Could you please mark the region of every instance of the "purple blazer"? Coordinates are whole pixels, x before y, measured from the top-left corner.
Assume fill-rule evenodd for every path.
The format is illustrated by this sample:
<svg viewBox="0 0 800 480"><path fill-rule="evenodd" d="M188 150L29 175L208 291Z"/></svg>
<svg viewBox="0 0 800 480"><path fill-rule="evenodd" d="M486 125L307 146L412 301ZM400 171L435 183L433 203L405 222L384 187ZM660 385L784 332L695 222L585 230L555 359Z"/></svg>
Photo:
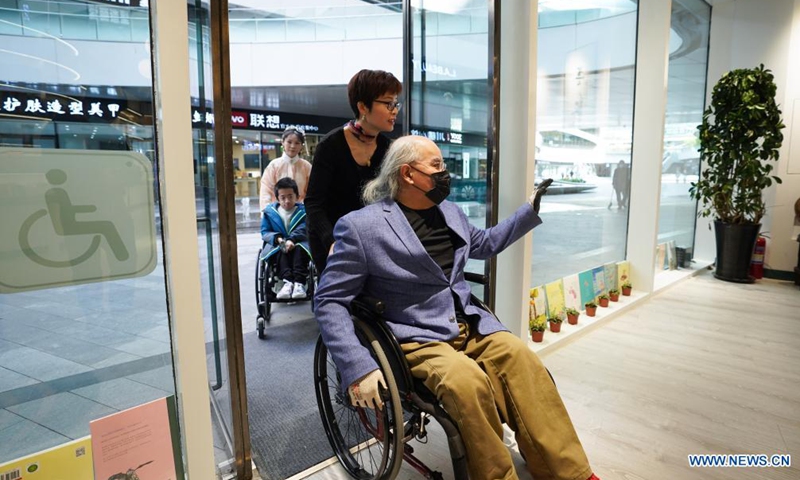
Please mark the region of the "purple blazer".
<svg viewBox="0 0 800 480"><path fill-rule="evenodd" d="M463 275L468 258L485 259L495 256L542 222L527 202L510 217L491 228L483 230L472 226L460 207L445 200L439 207L448 226L464 240L464 246L455 250L451 278L446 278L442 270L427 253L397 203L392 200L384 200L345 215L336 224L334 231L335 245L315 295L315 312L324 341L342 375L342 388L346 387L378 367L366 348L359 343L348 309L350 302L361 293L380 299L385 305L384 319L400 343L411 342L450 341L460 332L455 318L454 292L466 315L479 315L478 332L484 335L507 330L494 316L470 303L471 290Z"/></svg>

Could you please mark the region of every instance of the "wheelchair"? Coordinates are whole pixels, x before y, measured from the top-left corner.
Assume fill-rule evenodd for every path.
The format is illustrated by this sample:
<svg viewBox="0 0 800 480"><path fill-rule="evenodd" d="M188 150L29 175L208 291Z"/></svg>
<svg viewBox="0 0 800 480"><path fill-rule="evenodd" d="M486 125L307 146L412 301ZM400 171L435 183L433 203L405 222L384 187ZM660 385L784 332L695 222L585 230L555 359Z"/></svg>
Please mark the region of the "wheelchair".
<svg viewBox="0 0 800 480"><path fill-rule="evenodd" d="M466 453L461 436L455 423L444 410L434 395L420 380L413 378L399 343L381 317L385 306L377 299L361 296L351 302L351 314L357 334L362 343L370 349L386 380L387 388L382 412L351 405L347 391L342 391L339 372L320 335L317 342L314 360L314 376L318 408L326 435L338 460L352 478L363 480L382 480L396 477L404 460L426 478L435 480L444 478L442 473L432 470L415 457L410 441L415 439L424 443L427 435L426 426L432 416L446 433L455 479L468 479ZM467 281L485 285L486 279L483 275L466 273ZM488 307L473 294L471 301L474 305L487 311Z"/></svg>
<svg viewBox="0 0 800 480"><path fill-rule="evenodd" d="M272 304L277 303L290 303L310 301L313 313L313 297L318 284L318 274L312 260L309 263L306 285L307 297L281 299L277 298L277 293L282 285L282 280L279 276L277 264L275 255L265 260L260 259L264 249L275 248L263 242L257 256L255 271L255 294L257 309L256 327L259 339L264 339L266 326L271 320Z"/></svg>

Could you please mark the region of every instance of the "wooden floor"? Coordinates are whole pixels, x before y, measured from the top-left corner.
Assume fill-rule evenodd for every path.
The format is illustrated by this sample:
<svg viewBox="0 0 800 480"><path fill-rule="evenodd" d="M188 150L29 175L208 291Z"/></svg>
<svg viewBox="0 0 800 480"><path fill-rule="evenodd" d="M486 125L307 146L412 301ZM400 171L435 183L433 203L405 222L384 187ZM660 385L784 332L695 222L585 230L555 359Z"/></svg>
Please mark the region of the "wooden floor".
<svg viewBox="0 0 800 480"><path fill-rule="evenodd" d="M553 374L596 474L604 480L800 479L800 362L800 290L789 283L764 280L751 286L726 283L704 274L678 284L566 346L544 355L543 360ZM792 454L792 468L689 468L687 454ZM416 447L423 457L452 479L447 448L440 433L434 432L430 444ZM321 479L346 478L337 464L308 478ZM422 478L405 466L399 478L406 479ZM530 478L523 470L521 457L515 455L521 478Z"/></svg>

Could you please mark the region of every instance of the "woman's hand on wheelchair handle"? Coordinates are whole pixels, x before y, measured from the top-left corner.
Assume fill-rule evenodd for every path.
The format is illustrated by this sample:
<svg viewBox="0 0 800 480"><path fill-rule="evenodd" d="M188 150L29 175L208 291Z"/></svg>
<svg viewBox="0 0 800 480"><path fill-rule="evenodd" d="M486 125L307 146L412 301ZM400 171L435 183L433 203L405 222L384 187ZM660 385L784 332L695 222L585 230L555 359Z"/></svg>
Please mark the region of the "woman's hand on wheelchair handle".
<svg viewBox="0 0 800 480"><path fill-rule="evenodd" d="M348 391L352 404L364 408L383 409L383 400L381 396L381 389L386 390L386 383L382 373L378 368L355 382L348 388Z"/></svg>

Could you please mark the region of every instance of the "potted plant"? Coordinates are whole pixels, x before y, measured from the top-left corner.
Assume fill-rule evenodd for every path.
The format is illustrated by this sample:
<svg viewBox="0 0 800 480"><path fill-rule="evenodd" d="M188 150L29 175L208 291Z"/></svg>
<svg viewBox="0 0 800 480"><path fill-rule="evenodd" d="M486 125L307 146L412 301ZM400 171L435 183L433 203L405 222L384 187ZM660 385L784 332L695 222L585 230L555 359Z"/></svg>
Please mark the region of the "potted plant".
<svg viewBox="0 0 800 480"><path fill-rule="evenodd" d="M566 311L568 322L568 323L572 325L576 325L578 322L578 320L580 313L578 310L571 308L567 308Z"/></svg>
<svg viewBox="0 0 800 480"><path fill-rule="evenodd" d="M704 112L702 123L699 127L700 155L704 167L697 182L691 183L690 195L702 203L697 215L704 217L713 216L716 236L716 277L728 281L746 283L754 281L748 272L754 246L761 226L760 222L765 213L765 205L761 193L774 182L781 183L781 178L770 174L779 157L779 149L783 141L781 113L775 101L776 88L772 72L762 65L756 68L733 70L723 75L713 88L711 103Z"/></svg>
<svg viewBox="0 0 800 480"><path fill-rule="evenodd" d="M609 297L612 302L618 302L619 300L619 295L620 293L618 289L610 289L608 293Z"/></svg>
<svg viewBox="0 0 800 480"><path fill-rule="evenodd" d="M600 306L600 307L604 307L604 308L609 306L609 299L610 299L609 295L604 293L605 294L601 294L598 298L598 302Z"/></svg>
<svg viewBox="0 0 800 480"><path fill-rule="evenodd" d="M631 294L632 288L632 284L629 282L625 282L621 285L622 291L622 295L625 296L630 296Z"/></svg>
<svg viewBox="0 0 800 480"><path fill-rule="evenodd" d="M560 332L563 319L561 315L555 315L555 316L548 318L550 329L551 332L556 333Z"/></svg>
<svg viewBox="0 0 800 480"><path fill-rule="evenodd" d="M540 315L537 317L531 318L529 321L529 328L531 335L532 340L537 343L542 342L546 326L546 322L544 320L544 315Z"/></svg>
<svg viewBox="0 0 800 480"><path fill-rule="evenodd" d="M597 308L597 304L593 301L590 301L585 303L585 308L587 316L592 317L594 317L596 313Z"/></svg>

